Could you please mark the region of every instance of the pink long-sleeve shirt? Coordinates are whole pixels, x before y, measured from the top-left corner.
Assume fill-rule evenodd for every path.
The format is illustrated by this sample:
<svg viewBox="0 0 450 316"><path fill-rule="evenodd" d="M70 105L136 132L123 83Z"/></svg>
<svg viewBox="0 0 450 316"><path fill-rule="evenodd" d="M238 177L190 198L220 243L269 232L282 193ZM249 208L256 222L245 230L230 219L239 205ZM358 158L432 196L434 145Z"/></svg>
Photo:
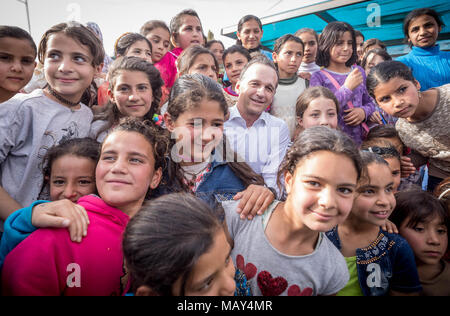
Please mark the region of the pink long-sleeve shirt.
<svg viewBox="0 0 450 316"><path fill-rule="evenodd" d="M77 202L87 210L90 222L87 235L80 244L72 242L67 229L39 229L33 233L8 254L5 260L2 272L2 295L26 295L55 296L63 295L74 296L118 296L123 294L125 270L121 244L122 235L129 220L129 216L119 210L108 205L98 197L91 195L82 198Z"/></svg>

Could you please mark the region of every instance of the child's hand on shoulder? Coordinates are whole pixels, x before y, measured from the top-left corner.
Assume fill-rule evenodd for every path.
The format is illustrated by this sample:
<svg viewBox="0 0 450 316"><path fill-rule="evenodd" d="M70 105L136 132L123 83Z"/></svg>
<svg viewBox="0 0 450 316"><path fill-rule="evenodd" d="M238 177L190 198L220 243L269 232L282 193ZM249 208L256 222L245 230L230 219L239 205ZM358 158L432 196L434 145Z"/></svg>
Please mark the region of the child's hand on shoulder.
<svg viewBox="0 0 450 316"><path fill-rule="evenodd" d="M344 86L353 91L355 89L360 85L363 83L363 77L361 71L357 68L355 68L347 77L344 83Z"/></svg>
<svg viewBox="0 0 450 316"><path fill-rule="evenodd" d="M69 231L72 242L81 242L82 238L87 235L87 227L89 224L89 218L86 211L83 207L65 199L48 203L40 204L32 208L32 225L39 228L62 228L67 227Z"/></svg>
<svg viewBox="0 0 450 316"><path fill-rule="evenodd" d="M257 215L262 215L275 198L275 197L271 190L263 186L259 185L249 185L246 190L238 193L232 198L235 200L241 200L237 208L237 212L241 214L241 219L247 219L251 220Z"/></svg>

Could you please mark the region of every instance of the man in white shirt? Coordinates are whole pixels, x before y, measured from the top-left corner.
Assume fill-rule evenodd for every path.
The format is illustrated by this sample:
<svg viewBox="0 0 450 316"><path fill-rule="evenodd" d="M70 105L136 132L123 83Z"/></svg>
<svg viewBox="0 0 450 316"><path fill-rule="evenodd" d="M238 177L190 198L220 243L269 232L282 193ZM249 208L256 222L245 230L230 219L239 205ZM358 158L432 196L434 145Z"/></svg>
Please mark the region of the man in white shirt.
<svg viewBox="0 0 450 316"><path fill-rule="evenodd" d="M242 71L240 79L236 86L239 97L236 106L230 108L230 119L224 124L225 135L233 150L259 174L264 178L266 185L280 193L277 186L277 177L278 169L285 155L290 139L288 127L284 121L265 112L266 108L272 103L278 83L278 73L273 63L263 56L258 56L251 60Z"/></svg>

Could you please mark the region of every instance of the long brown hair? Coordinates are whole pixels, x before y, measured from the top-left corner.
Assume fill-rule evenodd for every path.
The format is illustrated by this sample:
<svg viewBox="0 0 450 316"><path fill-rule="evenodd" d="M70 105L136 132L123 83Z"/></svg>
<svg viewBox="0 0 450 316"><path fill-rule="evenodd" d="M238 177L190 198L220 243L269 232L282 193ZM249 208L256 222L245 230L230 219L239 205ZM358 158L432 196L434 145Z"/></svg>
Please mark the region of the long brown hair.
<svg viewBox="0 0 450 316"><path fill-rule="evenodd" d="M150 109L142 119L151 121L158 108L162 94L162 87L164 84L159 72L153 65L142 59L137 57L119 57L114 62L109 69L108 78L109 76L109 89L114 90L118 74L119 76L122 71L143 72L147 77L152 89L153 100ZM109 101L102 111L95 115L94 120L104 120L108 123L101 129L100 129L96 136L97 137L102 133L108 130L119 122L120 118L123 116L120 112L116 104L110 100Z"/></svg>

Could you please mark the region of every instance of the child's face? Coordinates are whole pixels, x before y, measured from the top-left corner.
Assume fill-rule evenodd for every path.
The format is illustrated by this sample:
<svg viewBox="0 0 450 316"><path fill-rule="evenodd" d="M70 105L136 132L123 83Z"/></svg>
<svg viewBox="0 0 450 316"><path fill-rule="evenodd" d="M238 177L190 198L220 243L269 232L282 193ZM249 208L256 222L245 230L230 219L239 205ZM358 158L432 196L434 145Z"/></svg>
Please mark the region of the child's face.
<svg viewBox="0 0 450 316"><path fill-rule="evenodd" d="M101 156L96 169L96 182L99 195L106 203L123 211L131 217L140 209L147 193L148 189L155 189L158 185L161 178L161 169L155 170L155 160L152 146L144 136L136 132L117 131L107 136L102 146Z"/></svg>
<svg viewBox="0 0 450 316"><path fill-rule="evenodd" d="M66 99L73 102L79 102L83 94L93 81L95 75L100 73L102 68L101 66L94 67L92 64L93 60L93 56L88 46L81 44L72 38L67 36L62 33L57 33L50 35L47 44L47 50L45 54L44 67L45 78L51 87L59 94Z"/></svg>
<svg viewBox="0 0 450 316"><path fill-rule="evenodd" d="M258 116L272 103L276 90L278 82L278 78L275 70L268 66L260 64L254 64L247 69L242 79L239 80L236 86L236 90L239 94L238 105L243 104L238 108L249 116Z"/></svg>
<svg viewBox="0 0 450 316"><path fill-rule="evenodd" d="M372 163L367 166L370 181L366 180L362 180L358 187L357 192L358 193L355 199L352 210L352 215L363 221L370 223L377 226L381 226L391 214L396 204L396 202L393 191L394 182L391 171L388 166L376 163Z"/></svg>
<svg viewBox="0 0 450 316"><path fill-rule="evenodd" d="M210 50L213 53L217 60L219 64L222 64L223 62L222 55L223 57L224 50L223 46L219 43L215 43L211 45Z"/></svg>
<svg viewBox="0 0 450 316"><path fill-rule="evenodd" d="M229 79L233 86L235 86L238 81L239 80L242 69L247 65L248 61L248 60L245 56L238 52L234 52L236 53L227 54L224 63L225 70Z"/></svg>
<svg viewBox="0 0 450 316"><path fill-rule="evenodd" d="M308 106L304 113L302 118L298 118L299 123L302 128L306 129L315 126L327 126L334 129L337 129L338 123L336 105L333 100L326 98L322 96L311 101Z"/></svg>
<svg viewBox="0 0 450 316"><path fill-rule="evenodd" d="M356 47L357 51L358 59L361 60L363 56L363 50L364 38L360 36L356 36Z"/></svg>
<svg viewBox="0 0 450 316"><path fill-rule="evenodd" d="M91 194L95 193L96 189L95 182L95 173L96 163L91 159L85 157L81 157L73 155L64 155L54 161L51 167L51 174L48 180L50 187L50 197L52 201L67 199L75 203L82 197Z"/></svg>
<svg viewBox="0 0 450 316"><path fill-rule="evenodd" d="M227 240L222 228L216 234L214 238L214 242L209 251L200 256L192 270L187 280L184 291L184 296L233 296L236 288L236 284L234 279L235 269L231 256L231 248ZM181 277L173 284L173 293L177 296L181 294Z"/></svg>
<svg viewBox="0 0 450 316"><path fill-rule="evenodd" d="M417 265L433 265L438 264L440 260L445 254L448 244L448 234L447 229L442 219L436 216L434 218L426 222L420 222L414 227L408 227L405 225L409 222L409 218L403 221L399 228L399 232L407 241L413 250L416 260Z"/></svg>
<svg viewBox="0 0 450 316"><path fill-rule="evenodd" d="M400 184L401 180L401 165L400 160L394 157L390 158L384 158L384 159L388 164L392 174L393 180L393 193L397 192L397 190Z"/></svg>
<svg viewBox="0 0 450 316"><path fill-rule="evenodd" d="M181 164L193 164L206 161L208 160L214 148L222 141L223 135L223 126L225 119L224 113L217 101L203 99L199 105L188 110L182 113L174 122L168 113L164 115L167 128L177 140L177 157L172 157L173 160L178 162L182 159Z"/></svg>
<svg viewBox="0 0 450 316"><path fill-rule="evenodd" d="M180 47L184 50L192 45L203 45L204 40L203 35L202 27L200 21L197 17L189 15L183 15L183 22L180 28L177 36L175 40L176 47Z"/></svg>
<svg viewBox="0 0 450 316"><path fill-rule="evenodd" d="M212 80L217 81L217 74L218 70L215 63L214 57L209 54L199 54L195 59L193 63L193 64L189 70L189 74L193 74L198 73L206 76L211 78Z"/></svg>
<svg viewBox="0 0 450 316"><path fill-rule="evenodd" d="M136 42L129 47L126 53L127 58L128 57L138 57L150 63L152 63L152 51L147 42L143 40Z"/></svg>
<svg viewBox="0 0 450 316"><path fill-rule="evenodd" d="M249 50L252 49L257 48L260 44L260 42L263 36L263 32L260 27L257 21L255 20L250 20L242 24L244 25L242 27L241 32L237 32L237 37L241 40L242 44L243 47Z"/></svg>
<svg viewBox="0 0 450 316"><path fill-rule="evenodd" d="M159 62L165 55L168 52L170 44L170 33L166 29L162 28L154 28L151 32L147 34L146 38L152 43L153 52L152 53L152 59L154 63Z"/></svg>
<svg viewBox="0 0 450 316"><path fill-rule="evenodd" d="M385 61L380 55L375 54L371 54L368 58L368 59L365 70L366 74L368 74L372 68L381 63Z"/></svg>
<svg viewBox="0 0 450 316"><path fill-rule="evenodd" d="M317 53L318 46L317 45L317 41L315 35L308 32L304 32L306 33L302 33L299 37L303 42L305 46L304 51L303 62L307 63L311 63L315 62Z"/></svg>
<svg viewBox="0 0 450 316"><path fill-rule="evenodd" d="M353 40L350 32L346 30L339 39L337 43L331 48L330 53L330 64L336 64L340 65L344 64L352 57L353 51Z"/></svg>
<svg viewBox="0 0 450 316"><path fill-rule="evenodd" d="M346 156L326 151L319 151L311 154L303 159L299 162L293 175L287 172L285 176L285 182L288 195L286 206L294 211L294 215L300 219L300 221L310 229L314 231L326 232L344 221L347 217L352 207L357 180L357 171L352 160Z"/></svg>
<svg viewBox="0 0 450 316"><path fill-rule="evenodd" d="M113 91L108 90L108 94L112 102L114 102L122 116L127 116L141 118L145 116L151 109L153 99L152 88L147 75L143 72L139 71L133 71L123 70L116 76Z"/></svg>
<svg viewBox="0 0 450 316"><path fill-rule="evenodd" d="M408 34L409 40L413 46L420 47L429 47L434 46L438 37L439 33L441 29L434 18L428 15L423 15L414 19L410 22L408 30Z"/></svg>
<svg viewBox="0 0 450 316"><path fill-rule="evenodd" d="M279 53L273 53L274 62L276 62L278 66L279 73L281 78L289 78L297 74L298 68L299 68L303 58L303 45L294 41L287 41L282 47Z"/></svg>
<svg viewBox="0 0 450 316"><path fill-rule="evenodd" d="M36 66L35 57L36 59L36 53L27 40L6 37L4 38L0 38L0 103L5 101L21 90L31 79L33 75L33 72Z"/></svg>
<svg viewBox="0 0 450 316"><path fill-rule="evenodd" d="M417 109L419 102L419 96L420 84L417 82L414 83L403 79L404 78L395 77L384 83L379 83L374 90L375 99L378 105L387 113L392 116L406 119L414 115Z"/></svg>

